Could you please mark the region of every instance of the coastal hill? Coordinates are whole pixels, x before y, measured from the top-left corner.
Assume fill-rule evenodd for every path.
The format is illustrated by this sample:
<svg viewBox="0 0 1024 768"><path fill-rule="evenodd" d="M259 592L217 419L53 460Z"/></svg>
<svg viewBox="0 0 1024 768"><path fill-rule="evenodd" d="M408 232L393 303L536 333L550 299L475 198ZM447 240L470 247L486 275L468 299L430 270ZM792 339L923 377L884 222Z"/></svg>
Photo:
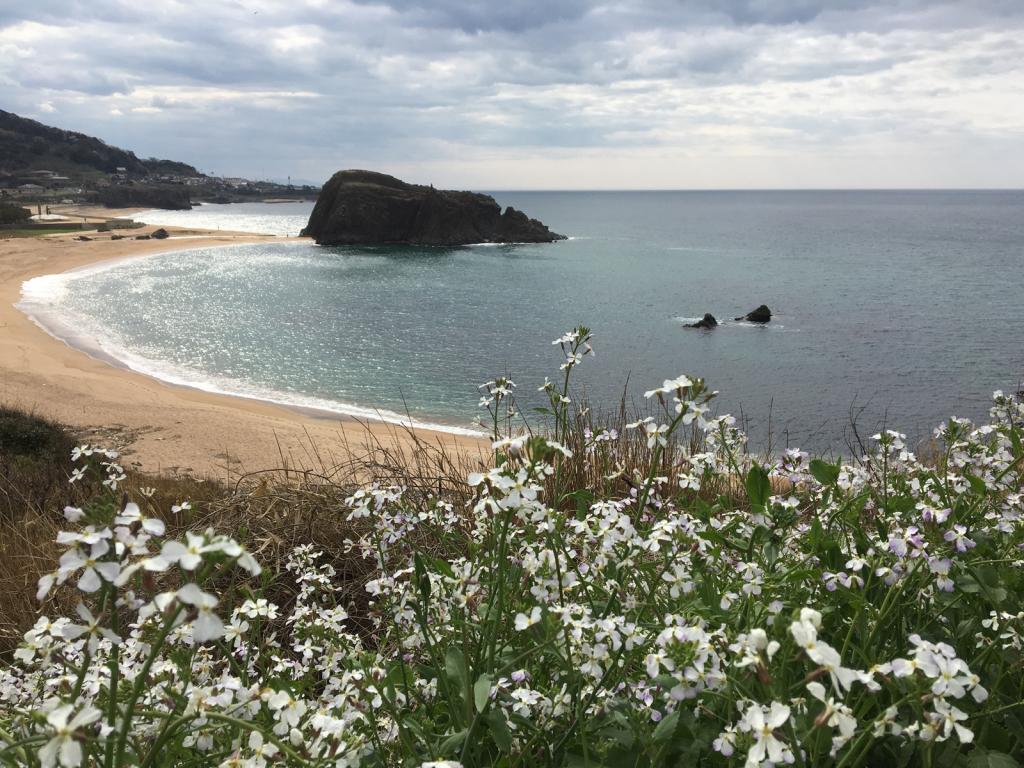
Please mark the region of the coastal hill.
<svg viewBox="0 0 1024 768"><path fill-rule="evenodd" d="M229 203L267 199L294 200L314 199L318 191L316 187L210 176L183 162L153 158L141 159L133 152L110 145L100 139L85 134L54 127L0 109L0 198L31 203L97 203L113 207L145 207L187 209L195 202Z"/></svg>
<svg viewBox="0 0 1024 768"><path fill-rule="evenodd" d="M337 173L324 185L303 235L313 237L319 245L400 244L450 246L477 243L550 242L566 238L551 231L542 223L511 207L504 209L490 196L474 192L438 190L431 186L409 184L386 174L362 170L344 170Z"/></svg>
<svg viewBox="0 0 1024 768"><path fill-rule="evenodd" d="M39 170L52 170L66 175L89 173L112 174L121 169L127 173L141 176L175 174L194 177L204 176L195 167L181 162L151 158L142 160L132 152L108 145L100 139L80 133L49 126L0 109L0 170L9 173Z"/></svg>

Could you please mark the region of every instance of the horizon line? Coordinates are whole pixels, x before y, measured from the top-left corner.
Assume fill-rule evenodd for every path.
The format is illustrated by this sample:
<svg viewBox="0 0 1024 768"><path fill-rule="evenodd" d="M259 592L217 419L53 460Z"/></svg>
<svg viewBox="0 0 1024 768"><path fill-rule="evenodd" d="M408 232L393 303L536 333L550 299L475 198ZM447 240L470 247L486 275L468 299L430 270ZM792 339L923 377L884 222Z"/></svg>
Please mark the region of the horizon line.
<svg viewBox="0 0 1024 768"><path fill-rule="evenodd" d="M833 192L1024 192L1024 186L1019 187L740 187L718 188L550 188L513 188L481 187L482 191L493 192L676 192Z"/></svg>

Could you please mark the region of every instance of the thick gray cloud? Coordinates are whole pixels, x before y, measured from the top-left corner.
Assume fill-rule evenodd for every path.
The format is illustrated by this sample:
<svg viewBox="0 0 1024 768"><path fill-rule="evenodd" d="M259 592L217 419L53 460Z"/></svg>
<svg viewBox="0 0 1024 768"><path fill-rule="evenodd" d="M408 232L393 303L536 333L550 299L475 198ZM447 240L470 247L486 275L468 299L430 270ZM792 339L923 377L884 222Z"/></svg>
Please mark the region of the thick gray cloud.
<svg viewBox="0 0 1024 768"><path fill-rule="evenodd" d="M339 167L367 166L434 183L493 188L549 187L1022 186L1024 179L1024 6L1015 0L624 0L612 1L484 0L153 0L145 5L121 0L38 0L0 9L0 106L60 126L85 131L145 155L171 156L223 174L322 179Z"/></svg>

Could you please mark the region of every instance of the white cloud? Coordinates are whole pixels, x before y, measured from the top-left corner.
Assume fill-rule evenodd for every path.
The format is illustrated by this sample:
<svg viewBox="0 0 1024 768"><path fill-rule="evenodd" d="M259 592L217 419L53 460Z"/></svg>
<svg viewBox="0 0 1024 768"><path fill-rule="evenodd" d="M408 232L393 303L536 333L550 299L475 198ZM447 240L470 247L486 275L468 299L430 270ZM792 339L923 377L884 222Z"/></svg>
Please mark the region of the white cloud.
<svg viewBox="0 0 1024 768"><path fill-rule="evenodd" d="M145 155L161 155L234 174L324 178L338 168L358 165L389 169L421 181L478 187L1021 186L1024 181L1024 9L989 0L954 2L862 0L679 0L620 0L614 3L457 0L376 0L372 2L267 0L209 4L180 0L131 5L124 0L44 0L0 13L0 83L4 83L5 108L41 117L56 109L61 126L86 131Z"/></svg>

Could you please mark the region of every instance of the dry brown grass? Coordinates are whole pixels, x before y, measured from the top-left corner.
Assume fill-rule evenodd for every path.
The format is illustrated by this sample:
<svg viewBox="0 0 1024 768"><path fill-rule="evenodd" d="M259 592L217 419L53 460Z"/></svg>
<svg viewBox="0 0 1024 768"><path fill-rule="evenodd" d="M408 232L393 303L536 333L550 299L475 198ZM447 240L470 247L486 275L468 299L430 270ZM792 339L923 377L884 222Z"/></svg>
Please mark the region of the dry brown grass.
<svg viewBox="0 0 1024 768"><path fill-rule="evenodd" d="M305 450L315 470L294 471L282 458L282 468L240 476L231 484L174 476L154 476L130 470L122 489L126 498L141 504L149 515L165 520L171 538L210 527L242 541L266 568L262 581L219 584L222 594L258 587L286 613L294 598L294 587L285 579L269 583L267 575L284 573L284 561L296 546L309 543L322 551L337 573L337 583L350 602L353 621L368 632L364 584L374 566L351 552L345 543L360 536L358 524L348 523L345 497L370 482L405 487L407 502L420 508L440 497L460 510L474 495L465 480L470 472L481 469L481 457L449 450L410 431L404 440L377 441L346 448L344 462L321 454L312 440ZM11 651L40 612L34 597L39 576L54 569L60 550L53 540L63 524L62 509L67 504L79 505L102 489L68 483L69 454L76 441L62 427L27 414L0 409L0 655ZM558 498L564 507L589 506L591 494L622 497L643 483L651 459L642 431L625 429L625 424L636 419L636 409L622 402L616 412L597 414L583 402L573 416L565 443L575 454L560 464L560 488L548 487L548 499ZM696 447L694 433L684 431L681 440L667 446L656 473L672 479L685 467L685 454ZM733 502L744 497L742 477L702 488L700 496L711 503L725 495ZM587 452L585 432L598 424L618 430L619 438ZM447 541L417 541L420 550L450 556L464 538L456 536ZM75 605L49 603L45 611L51 616L70 614ZM188 499L193 508L175 515L170 507ZM565 493L573 489L589 489L584 495ZM63 590L64 600L73 600L73 591Z"/></svg>
<svg viewBox="0 0 1024 768"><path fill-rule="evenodd" d="M185 530L215 529L241 539L265 567L266 574L283 573L284 560L296 545L311 544L325 552L324 561L335 567L340 585L353 603L353 616L365 616L364 582L373 565L349 553L345 541L359 536L359 528L346 521L345 497L368 482L405 486L410 502L421 505L438 496L458 506L471 496L465 477L479 466L479 460L467 454L450 452L440 443L433 443L410 432L410 441L372 442L347 452L350 458L339 464L319 455L314 444L307 448L318 464L316 471L298 471L286 467L240 476L231 485L179 476L156 476L130 471L122 489L126 498L141 504L148 514L165 520L170 538L181 536ZM54 569L61 550L53 541L64 523L62 512L64 505L79 505L101 490L96 486L68 484L74 436L59 425L10 409L0 409L0 656L10 652L40 613L34 594L39 576ZM294 596L289 582L266 583L260 585L265 595L287 610ZM47 603L46 611L50 616L70 614L73 604ZM172 506L188 500L193 508L177 515L170 512ZM242 582L219 585L225 590L250 588L257 585ZM422 542L423 548L442 547L444 542ZM65 600L72 600L73 592L64 590Z"/></svg>

